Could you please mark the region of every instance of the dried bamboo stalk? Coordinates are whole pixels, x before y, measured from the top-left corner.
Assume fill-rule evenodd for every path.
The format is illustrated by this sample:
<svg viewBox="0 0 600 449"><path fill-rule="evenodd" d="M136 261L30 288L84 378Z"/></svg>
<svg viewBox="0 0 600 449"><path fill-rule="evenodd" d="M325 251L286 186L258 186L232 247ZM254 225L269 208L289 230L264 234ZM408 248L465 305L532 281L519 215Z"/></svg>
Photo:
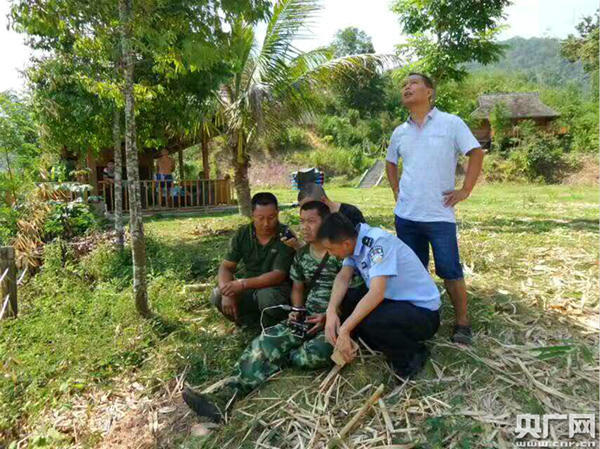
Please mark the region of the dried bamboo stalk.
<svg viewBox="0 0 600 449"><path fill-rule="evenodd" d="M337 438L331 439L327 447L330 449L337 447L341 444L343 444L343 441L346 436L352 429L364 416L367 412L371 406L377 402L381 396L384 390L384 386L382 383L377 389L354 416L342 429L339 434Z"/></svg>

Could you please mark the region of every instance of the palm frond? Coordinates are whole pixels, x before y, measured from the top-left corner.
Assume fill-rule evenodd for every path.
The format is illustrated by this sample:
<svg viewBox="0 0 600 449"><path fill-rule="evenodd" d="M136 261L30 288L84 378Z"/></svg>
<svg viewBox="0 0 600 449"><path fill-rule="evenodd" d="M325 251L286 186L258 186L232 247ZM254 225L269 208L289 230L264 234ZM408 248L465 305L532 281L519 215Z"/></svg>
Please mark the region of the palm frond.
<svg viewBox="0 0 600 449"><path fill-rule="evenodd" d="M314 97L320 90L333 85L341 80L350 78L359 71L381 71L395 67L400 61L393 55L364 54L333 58L331 52L326 49L318 49L303 54L296 58L288 65L287 82L273 85L272 94L273 99L267 106L263 106L264 126L265 132L270 133L279 131L290 120L294 121L300 118L310 118L316 111L318 104Z"/></svg>
<svg viewBox="0 0 600 449"><path fill-rule="evenodd" d="M252 51L255 41L255 32L252 26L251 26L242 19L238 19L232 24L231 35L229 42L228 49L235 64L234 71L235 75L233 79L233 87L232 92L236 98L245 88L247 83L248 73L253 65L253 58Z"/></svg>
<svg viewBox="0 0 600 449"><path fill-rule="evenodd" d="M312 21L316 16L321 7L319 0L280 0L274 6L273 13L269 21L264 39L256 58L256 65L252 79L257 82L267 78L274 78L281 73L283 67L288 65L291 61L303 53L292 44L293 41L311 36L308 32Z"/></svg>
<svg viewBox="0 0 600 449"><path fill-rule="evenodd" d="M398 65L398 59L393 55L363 54L334 58L331 51L325 47L304 53L292 45L293 40L304 37L303 33L320 8L319 0L278 0L273 9L262 45L253 48L254 33L250 26L240 21L232 24L231 50L236 59L236 74L232 81L220 89L218 96L225 123L231 135L242 135L249 145L259 135L269 134L280 130L288 121L307 117L314 113L319 102L316 98L320 89L365 70L380 71Z"/></svg>
<svg viewBox="0 0 600 449"><path fill-rule="evenodd" d="M359 71L367 70L369 71L380 72L398 67L401 61L396 55L390 54L358 54L330 59L319 64L315 64L312 68L301 74L295 82L298 83L307 83L313 86L324 85L328 85L339 80L350 78Z"/></svg>

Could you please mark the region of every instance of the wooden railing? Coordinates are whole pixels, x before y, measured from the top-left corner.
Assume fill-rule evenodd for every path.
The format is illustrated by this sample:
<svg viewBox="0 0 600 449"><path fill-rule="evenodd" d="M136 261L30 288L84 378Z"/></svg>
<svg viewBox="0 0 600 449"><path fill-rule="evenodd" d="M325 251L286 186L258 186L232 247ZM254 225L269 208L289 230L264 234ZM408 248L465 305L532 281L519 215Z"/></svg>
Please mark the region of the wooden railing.
<svg viewBox="0 0 600 449"><path fill-rule="evenodd" d="M233 204L233 191L230 179L198 179L200 180L177 181L161 181L151 180L139 181L142 206L143 210L185 209L212 206ZM103 198L109 212L114 210L114 184L106 181L99 181L99 193ZM123 181L122 191L123 211L129 211L129 195L127 181Z"/></svg>

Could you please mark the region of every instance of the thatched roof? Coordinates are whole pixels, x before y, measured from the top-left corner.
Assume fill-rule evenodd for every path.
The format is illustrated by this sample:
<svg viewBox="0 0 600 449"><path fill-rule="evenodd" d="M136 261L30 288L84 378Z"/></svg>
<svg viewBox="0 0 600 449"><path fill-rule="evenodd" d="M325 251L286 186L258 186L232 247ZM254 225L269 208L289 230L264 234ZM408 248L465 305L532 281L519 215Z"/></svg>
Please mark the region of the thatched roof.
<svg viewBox="0 0 600 449"><path fill-rule="evenodd" d="M478 119L489 119L489 115L495 105L500 102L505 104L508 110L510 118L540 118L544 117L553 118L557 117L561 115L546 105L541 101L537 92L521 92L519 93L487 94L479 96L479 106L476 110L472 112L471 117Z"/></svg>

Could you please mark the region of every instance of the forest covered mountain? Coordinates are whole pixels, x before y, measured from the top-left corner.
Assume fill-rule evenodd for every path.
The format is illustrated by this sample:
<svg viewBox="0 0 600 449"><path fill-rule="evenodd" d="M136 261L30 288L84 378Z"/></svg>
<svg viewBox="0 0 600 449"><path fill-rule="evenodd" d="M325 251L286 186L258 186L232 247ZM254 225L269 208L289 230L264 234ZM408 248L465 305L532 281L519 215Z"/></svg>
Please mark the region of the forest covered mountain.
<svg viewBox="0 0 600 449"><path fill-rule="evenodd" d="M490 71L498 71L514 73L519 72L526 76L528 80L541 84L553 86L559 86L571 82L576 82L587 90L589 86L589 80L582 67L580 62L572 63L563 58L560 53L561 41L555 38L538 37L530 38L516 37L500 42L507 46L504 56L500 61L486 66L476 63L466 65L471 72Z"/></svg>

